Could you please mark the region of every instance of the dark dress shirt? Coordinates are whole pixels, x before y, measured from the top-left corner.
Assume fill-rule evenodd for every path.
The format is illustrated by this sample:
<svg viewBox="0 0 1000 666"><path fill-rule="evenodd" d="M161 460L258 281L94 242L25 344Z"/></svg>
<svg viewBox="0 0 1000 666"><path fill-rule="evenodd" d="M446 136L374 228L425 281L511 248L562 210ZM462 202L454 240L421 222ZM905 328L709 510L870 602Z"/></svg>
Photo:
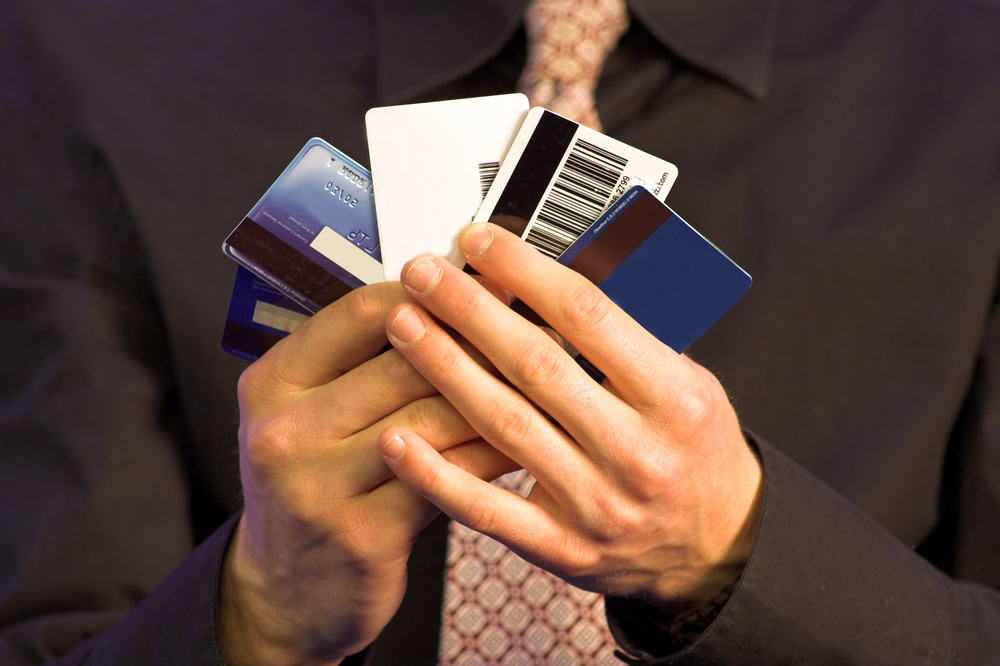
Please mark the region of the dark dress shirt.
<svg viewBox="0 0 1000 666"><path fill-rule="evenodd" d="M678 164L681 175L667 202L755 277L754 287L690 352L727 386L744 426L756 433L765 479L764 504L753 554L731 598L699 640L657 664L971 664L1000 662L1000 381L1000 314L996 303L1000 245L1000 6L991 0L631 0L633 24L605 69L596 99L608 134ZM60 664L220 664L214 618L220 562L240 504L235 384L245 363L221 353L218 346L235 268L219 251L220 243L310 136L320 136L366 163L363 114L371 106L511 91L524 61L523 0L346 1L0 0L0 627L0 664L28 664L61 656ZM362 658L373 664L432 664L436 650L446 521L439 520L420 537L402 610ZM609 598L613 627L640 660L658 651L657 621L636 604ZM427 181L448 197L448 182Z"/></svg>

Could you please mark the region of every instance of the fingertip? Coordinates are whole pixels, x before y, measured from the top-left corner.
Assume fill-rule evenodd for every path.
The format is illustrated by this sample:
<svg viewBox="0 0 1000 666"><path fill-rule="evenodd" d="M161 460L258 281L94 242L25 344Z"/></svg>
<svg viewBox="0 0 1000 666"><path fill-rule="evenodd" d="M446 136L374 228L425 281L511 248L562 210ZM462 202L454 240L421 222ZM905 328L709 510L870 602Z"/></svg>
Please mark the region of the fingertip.
<svg viewBox="0 0 1000 666"><path fill-rule="evenodd" d="M393 461L397 461L402 457L405 452L405 443L398 434L391 437L384 442L381 447L381 452L384 458Z"/></svg>
<svg viewBox="0 0 1000 666"><path fill-rule="evenodd" d="M420 340L426 332L426 324L417 309L409 305L403 305L394 310L388 321L387 332L390 341L397 347L405 347Z"/></svg>
<svg viewBox="0 0 1000 666"><path fill-rule="evenodd" d="M440 258L432 254L423 254L406 263L401 272L401 282L404 288L411 294L428 295L440 283L443 273Z"/></svg>
<svg viewBox="0 0 1000 666"><path fill-rule="evenodd" d="M466 259L482 257L489 249L493 241L493 225L486 223L474 223L465 228L459 238L459 248Z"/></svg>
<svg viewBox="0 0 1000 666"><path fill-rule="evenodd" d="M407 446L406 442L403 437L404 433L409 434L406 430L402 428L395 427L387 429L381 433L377 440L380 452L383 458L388 462L398 462L406 452Z"/></svg>

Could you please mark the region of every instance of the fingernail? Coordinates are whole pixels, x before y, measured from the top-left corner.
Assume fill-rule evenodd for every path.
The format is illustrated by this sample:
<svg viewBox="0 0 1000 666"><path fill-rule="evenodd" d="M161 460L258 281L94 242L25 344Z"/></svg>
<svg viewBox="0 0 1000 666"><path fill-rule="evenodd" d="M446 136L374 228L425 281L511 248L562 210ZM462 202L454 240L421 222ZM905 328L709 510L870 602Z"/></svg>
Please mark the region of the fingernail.
<svg viewBox="0 0 1000 666"><path fill-rule="evenodd" d="M484 223L477 223L471 225L464 230L459 240L459 248L466 257L478 257L483 255L489 248L493 239L493 235L489 225Z"/></svg>
<svg viewBox="0 0 1000 666"><path fill-rule="evenodd" d="M381 445L381 452L384 457L390 460L396 461L402 456L405 451L405 444L399 435L395 435Z"/></svg>
<svg viewBox="0 0 1000 666"><path fill-rule="evenodd" d="M424 334L426 329L422 319L412 308L406 308L397 314L391 325L390 330L391 335L402 345L408 345L420 339Z"/></svg>
<svg viewBox="0 0 1000 666"><path fill-rule="evenodd" d="M440 280L442 274L442 270L433 257L428 256L418 260L411 265L407 271L403 281L406 288L421 294L425 294L432 290Z"/></svg>

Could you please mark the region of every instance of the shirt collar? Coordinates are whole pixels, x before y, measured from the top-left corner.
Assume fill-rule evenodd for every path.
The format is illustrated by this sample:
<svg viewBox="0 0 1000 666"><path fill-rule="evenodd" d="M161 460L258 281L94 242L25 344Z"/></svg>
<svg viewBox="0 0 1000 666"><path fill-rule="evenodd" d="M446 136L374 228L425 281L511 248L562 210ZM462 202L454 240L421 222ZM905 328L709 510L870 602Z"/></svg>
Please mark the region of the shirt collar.
<svg viewBox="0 0 1000 666"><path fill-rule="evenodd" d="M378 81L379 100L383 104L396 104L469 73L489 60L504 46L518 28L528 0L422 0L379 0L373 4L377 25ZM629 9L663 45L688 62L722 78L759 100L766 98L769 87L779 0L629 0Z"/></svg>

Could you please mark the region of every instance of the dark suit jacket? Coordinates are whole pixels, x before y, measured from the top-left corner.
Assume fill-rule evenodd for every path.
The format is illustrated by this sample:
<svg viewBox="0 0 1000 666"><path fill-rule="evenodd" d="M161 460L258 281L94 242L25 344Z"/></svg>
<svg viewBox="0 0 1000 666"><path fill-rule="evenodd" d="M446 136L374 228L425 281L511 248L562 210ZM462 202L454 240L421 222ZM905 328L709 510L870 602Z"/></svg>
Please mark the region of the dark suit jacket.
<svg viewBox="0 0 1000 666"><path fill-rule="evenodd" d="M1000 482L1000 319L996 303L1000 224L1000 8L989 0L633 0L633 26L605 69L597 100L608 133L677 164L681 174L668 203L755 276L751 292L690 350L728 387L744 425L758 433L767 489L755 549L738 587L713 625L689 648L662 661L687 664L788 663L936 664L1000 662ZM213 615L219 564L241 498L237 468L235 381L245 364L220 352L218 343L235 267L219 252L219 244L310 135L320 136L365 163L364 111L370 106L510 91L524 62L523 1L385 0L262 2L3 0L0 4L0 592L0 663L31 663L66 653L61 663L219 663ZM435 655L443 521L421 539L404 608L367 654L372 663L427 663ZM655 630L632 605L610 600L617 632L639 652L655 648Z"/></svg>

